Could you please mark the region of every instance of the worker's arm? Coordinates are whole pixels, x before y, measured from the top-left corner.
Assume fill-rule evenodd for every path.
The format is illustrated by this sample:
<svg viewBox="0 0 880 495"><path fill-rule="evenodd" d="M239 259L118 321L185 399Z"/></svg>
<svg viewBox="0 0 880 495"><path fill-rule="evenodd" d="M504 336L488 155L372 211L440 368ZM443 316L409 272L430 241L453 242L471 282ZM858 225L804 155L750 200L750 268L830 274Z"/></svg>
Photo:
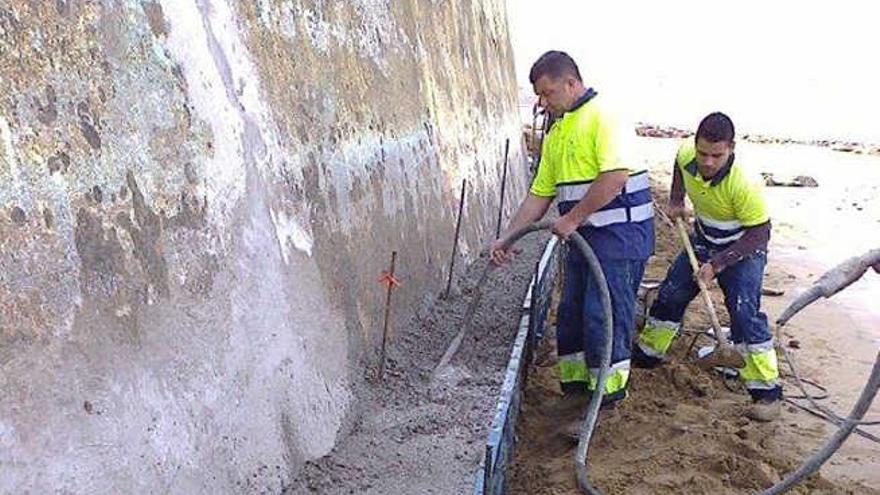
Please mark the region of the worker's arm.
<svg viewBox="0 0 880 495"><path fill-rule="evenodd" d="M555 221L552 230L562 238L566 238L580 226L592 214L605 206L621 192L629 177L629 170L621 169L601 173L591 185L585 196L567 213Z"/></svg>
<svg viewBox="0 0 880 495"><path fill-rule="evenodd" d="M766 222L756 226L745 228L743 236L726 249L715 254L708 263L703 264L698 275L703 281L707 283L712 280L715 276L726 268L755 253L761 250L766 250L769 242L771 230L771 224L769 220Z"/></svg>
<svg viewBox="0 0 880 495"><path fill-rule="evenodd" d="M529 193L520 206L507 228L502 234L500 238L492 242L489 249L490 258L495 265L500 265L512 259L512 246L504 247L504 240L512 233L528 225L541 219L545 214L553 200L553 197L544 197Z"/></svg>
<svg viewBox="0 0 880 495"><path fill-rule="evenodd" d="M731 183L730 200L734 209L736 219L744 226L744 234L729 247L715 254L710 260L701 267L699 277L705 281L709 281L726 268L759 251L766 251L769 242L771 231L771 223L767 210L767 206L762 193L762 187L758 181L739 180Z"/></svg>
<svg viewBox="0 0 880 495"><path fill-rule="evenodd" d="M686 218L685 193L685 188L681 170L675 159L673 162L673 175L669 200L667 207L668 214L671 219L682 218Z"/></svg>

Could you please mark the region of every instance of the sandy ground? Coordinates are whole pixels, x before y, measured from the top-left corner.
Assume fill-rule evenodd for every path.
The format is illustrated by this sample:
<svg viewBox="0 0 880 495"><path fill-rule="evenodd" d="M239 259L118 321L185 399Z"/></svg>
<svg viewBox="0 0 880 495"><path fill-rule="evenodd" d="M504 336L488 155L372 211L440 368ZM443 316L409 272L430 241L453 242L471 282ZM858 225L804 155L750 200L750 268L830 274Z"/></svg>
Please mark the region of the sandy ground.
<svg viewBox="0 0 880 495"><path fill-rule="evenodd" d="M461 327L463 314L471 299L472 287L485 266L485 260L477 260L460 282L461 290L447 300L437 300L431 307L417 311L412 308L396 308L413 314L408 327L395 330L390 346L386 380L381 384L371 383L360 421L331 454L307 465L286 493L357 494L456 494L472 492L475 475L485 450L485 442L521 315L520 309L535 262L539 258L549 234L541 233L524 238L518 245L524 251L512 264L489 275L473 326L446 371L433 383L429 377L449 343Z"/></svg>
<svg viewBox="0 0 880 495"><path fill-rule="evenodd" d="M792 407L786 407L780 420L771 424L752 423L741 414L749 399L743 390L730 391L719 377L696 367L685 357L689 337L677 340L673 363L656 370L634 370L630 398L618 409L602 417L591 450L590 468L596 484L606 493L741 493L771 486L820 445L833 428L826 423ZM880 159L836 153L819 148L747 144L739 149L740 158L779 176L814 175L821 187L813 189L767 188L775 228L765 285L786 290L784 297L764 297L764 308L773 320L794 296L833 264L880 244L880 207L875 193L880 181ZM825 385L832 394L827 404L844 414L859 393L876 355L880 330L876 306L880 277L871 272L846 293L816 304L796 317L784 330L783 345L797 339L800 348L791 350L804 375ZM527 389L525 412L519 427L520 442L514 466L513 494L578 494L573 475L573 448L559 432L559 425L577 417L578 412L561 408L552 358L537 366ZM854 435L820 472L795 491L802 493L880 493L880 445ZM659 184L654 193L663 204L677 140L641 139L639 150ZM658 229L657 254L650 261L646 277L661 278L679 248L670 229ZM699 301L694 301L684 322L686 329L699 330L710 326ZM712 294L726 321L719 289ZM880 404L875 404L868 416L880 417ZM879 435L877 427L865 429ZM551 338L541 345L552 346Z"/></svg>
<svg viewBox="0 0 880 495"><path fill-rule="evenodd" d="M880 157L839 152L814 146L739 143L738 154L753 173L770 172L782 179L803 175L814 177L820 185L816 188L767 187L765 191L774 226L770 251L766 285L786 290L784 297L764 298L764 309L774 320L794 298L827 270L850 257L880 246ZM870 270L860 281L828 300L818 301L799 314L785 327L782 342L787 345L794 340L801 344L799 349L789 349L804 374L828 387L831 395L827 404L843 415L856 400L880 349L880 277ZM880 473L872 467L880 464L880 445L854 435L821 471L830 479L847 478L860 481L876 490L880 490ZM669 183L669 161L661 159L674 153L678 140L644 139L639 141L641 153L652 166L652 175L665 185ZM832 426L808 416L799 420L806 426L823 428L825 434L830 434ZM868 415L880 419L880 401L875 401ZM867 427L866 431L880 437L880 427Z"/></svg>

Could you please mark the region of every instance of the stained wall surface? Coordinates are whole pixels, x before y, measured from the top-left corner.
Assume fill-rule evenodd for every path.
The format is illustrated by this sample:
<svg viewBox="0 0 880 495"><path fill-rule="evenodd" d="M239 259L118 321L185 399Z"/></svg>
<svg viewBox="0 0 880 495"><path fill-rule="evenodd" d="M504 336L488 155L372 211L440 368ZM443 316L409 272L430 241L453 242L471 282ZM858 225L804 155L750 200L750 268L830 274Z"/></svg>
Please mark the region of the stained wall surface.
<svg viewBox="0 0 880 495"><path fill-rule="evenodd" d="M377 281L393 250L398 251L395 324L402 324L413 307L437 295L444 286L461 180L469 180L460 255L471 260L494 232L504 140L512 139L508 198L519 198L527 185L519 143L512 61L503 0L149 0L2 0L0 12L0 493L168 493L279 492L303 462L327 454L355 412L381 336L384 290Z"/></svg>

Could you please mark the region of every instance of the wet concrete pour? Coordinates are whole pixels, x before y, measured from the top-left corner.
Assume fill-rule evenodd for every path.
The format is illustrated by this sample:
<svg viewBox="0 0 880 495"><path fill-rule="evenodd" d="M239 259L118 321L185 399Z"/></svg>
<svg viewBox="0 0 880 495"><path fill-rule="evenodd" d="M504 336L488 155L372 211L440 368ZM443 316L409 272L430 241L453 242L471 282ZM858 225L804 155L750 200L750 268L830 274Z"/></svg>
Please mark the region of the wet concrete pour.
<svg viewBox="0 0 880 495"><path fill-rule="evenodd" d="M469 267L464 278L448 300L437 300L428 308L413 315L406 328L395 330L390 346L384 386L371 385L363 402L362 413L349 434L329 455L307 464L284 494L323 493L329 494L466 493L472 491L474 477L484 453L484 444L521 314L519 310L536 262L549 234L533 234L517 244L524 251L507 267L495 270L490 274L473 326L447 370L434 384L429 381L430 375L450 341L460 328L462 316L470 299L471 284L475 282L486 261L479 259Z"/></svg>

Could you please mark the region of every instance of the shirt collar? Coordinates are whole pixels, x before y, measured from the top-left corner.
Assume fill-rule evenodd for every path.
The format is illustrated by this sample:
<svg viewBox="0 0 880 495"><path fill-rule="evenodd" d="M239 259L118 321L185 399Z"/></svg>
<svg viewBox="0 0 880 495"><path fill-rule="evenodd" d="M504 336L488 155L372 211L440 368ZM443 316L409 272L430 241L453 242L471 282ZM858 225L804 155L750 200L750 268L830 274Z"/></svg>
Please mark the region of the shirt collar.
<svg viewBox="0 0 880 495"><path fill-rule="evenodd" d="M731 153L725 165L715 174L710 181L710 186L716 186L729 174L733 165L735 158L735 154ZM695 158L685 166L685 170L693 176L698 176L698 168L696 160Z"/></svg>
<svg viewBox="0 0 880 495"><path fill-rule="evenodd" d="M572 107L565 113L570 113L575 111L584 105L588 102L598 94L593 88L587 88L584 94L579 98L576 101Z"/></svg>
<svg viewBox="0 0 880 495"><path fill-rule="evenodd" d="M547 133L553 127L555 123L561 119L566 115L574 112L594 98L598 94L592 87L587 89L583 95L579 97L571 108L561 115L557 116L551 116L549 124L547 127Z"/></svg>

